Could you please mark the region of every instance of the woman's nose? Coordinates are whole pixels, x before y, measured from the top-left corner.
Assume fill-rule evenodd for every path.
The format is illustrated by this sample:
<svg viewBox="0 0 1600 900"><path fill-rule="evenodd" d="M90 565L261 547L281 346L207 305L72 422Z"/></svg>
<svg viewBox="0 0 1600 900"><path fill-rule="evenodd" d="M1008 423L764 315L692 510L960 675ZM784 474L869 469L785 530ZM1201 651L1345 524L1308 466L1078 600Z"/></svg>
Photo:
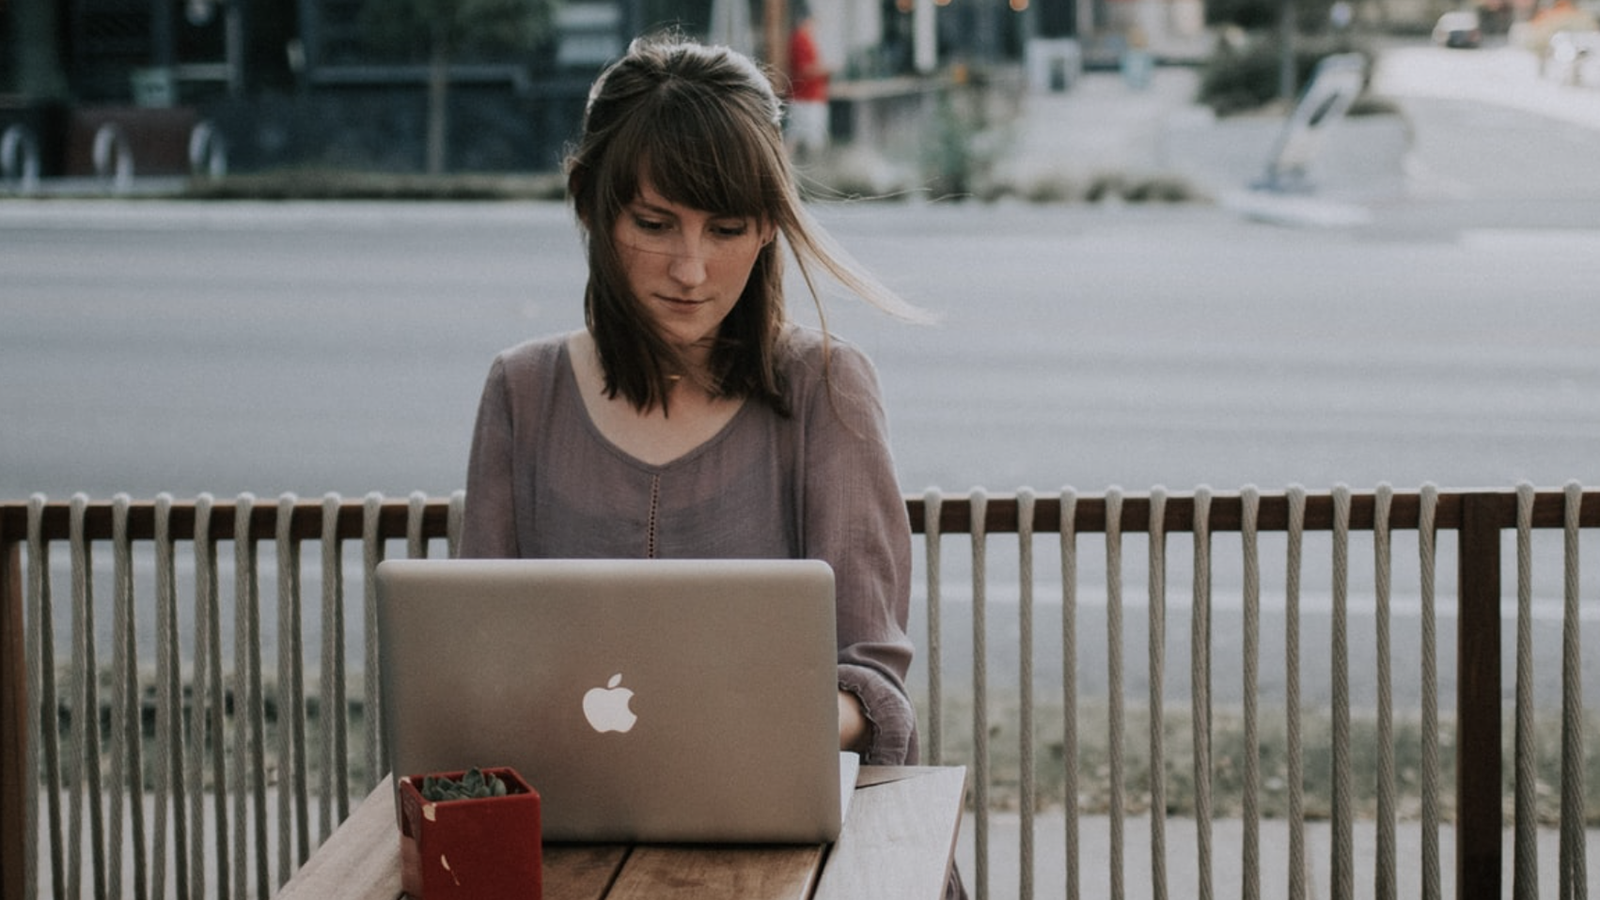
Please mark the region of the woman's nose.
<svg viewBox="0 0 1600 900"><path fill-rule="evenodd" d="M685 239L672 255L669 272L672 278L682 284L689 286L698 285L706 279L706 264L702 247L698 246L692 239Z"/></svg>

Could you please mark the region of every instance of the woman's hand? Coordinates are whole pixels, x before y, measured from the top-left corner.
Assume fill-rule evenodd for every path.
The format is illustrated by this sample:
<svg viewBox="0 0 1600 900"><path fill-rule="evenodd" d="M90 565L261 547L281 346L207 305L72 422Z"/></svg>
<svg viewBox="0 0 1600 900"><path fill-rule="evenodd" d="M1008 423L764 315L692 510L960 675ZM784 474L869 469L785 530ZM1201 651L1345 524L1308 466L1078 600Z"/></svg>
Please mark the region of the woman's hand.
<svg viewBox="0 0 1600 900"><path fill-rule="evenodd" d="M840 690L838 694L840 750L863 753L870 729L867 719L858 697L849 691Z"/></svg>

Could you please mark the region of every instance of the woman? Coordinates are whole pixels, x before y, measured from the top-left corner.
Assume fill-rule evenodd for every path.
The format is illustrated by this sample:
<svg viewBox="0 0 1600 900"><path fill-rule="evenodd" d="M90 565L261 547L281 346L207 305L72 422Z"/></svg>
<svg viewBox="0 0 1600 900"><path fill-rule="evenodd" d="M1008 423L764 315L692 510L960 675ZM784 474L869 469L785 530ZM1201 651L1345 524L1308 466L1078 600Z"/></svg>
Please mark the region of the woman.
<svg viewBox="0 0 1600 900"><path fill-rule="evenodd" d="M469 467L463 557L801 557L825 559L834 568L838 601L840 745L874 764L905 764L917 760L914 712L903 683L913 654L907 630L911 536L894 473L874 370L860 351L788 321L784 307L779 235L791 249L810 287L817 266L868 300L898 314L916 314L833 247L802 208L781 137L782 106L764 72L739 53L668 37L640 39L598 79L589 96L582 136L567 162L569 193L587 242L586 330L516 346L495 359L482 396Z"/></svg>

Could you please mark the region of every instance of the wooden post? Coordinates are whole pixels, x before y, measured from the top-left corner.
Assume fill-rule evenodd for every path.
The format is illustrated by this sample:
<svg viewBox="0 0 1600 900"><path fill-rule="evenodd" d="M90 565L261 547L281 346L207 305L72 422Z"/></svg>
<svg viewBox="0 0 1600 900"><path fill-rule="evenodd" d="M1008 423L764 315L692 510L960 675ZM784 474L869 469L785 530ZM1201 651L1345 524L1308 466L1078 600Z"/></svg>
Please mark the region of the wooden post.
<svg viewBox="0 0 1600 900"><path fill-rule="evenodd" d="M23 897L27 859L26 828L27 772L26 759L28 704L23 629L23 594L21 581L20 542L8 542L0 532L0 897Z"/></svg>
<svg viewBox="0 0 1600 900"><path fill-rule="evenodd" d="M1489 493L1462 494L1460 527L1458 533L1458 613L1456 896L1462 900L1498 900L1501 894L1503 816L1501 766L1501 634L1500 495Z"/></svg>

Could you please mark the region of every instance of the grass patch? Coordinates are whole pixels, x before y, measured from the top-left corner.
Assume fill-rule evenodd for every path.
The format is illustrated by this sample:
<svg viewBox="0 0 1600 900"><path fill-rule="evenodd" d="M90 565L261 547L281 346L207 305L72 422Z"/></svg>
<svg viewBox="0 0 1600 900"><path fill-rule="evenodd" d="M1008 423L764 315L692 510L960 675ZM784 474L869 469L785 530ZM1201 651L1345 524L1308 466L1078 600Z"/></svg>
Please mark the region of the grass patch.
<svg viewBox="0 0 1600 900"><path fill-rule="evenodd" d="M1218 707L1212 711L1210 779L1212 815L1221 819L1243 815L1249 764L1243 709ZM1113 797L1109 709L1103 698L1083 701L1077 719L1077 810L1090 814L1109 813ZM1012 699L990 704L987 729L990 767L989 800L991 808L1015 810L1021 803L1020 705ZM1160 732L1166 815L1184 817L1195 815L1194 728L1190 709L1170 707L1163 712ZM1258 805L1262 818L1286 818L1290 799L1288 718L1282 709L1257 711ZM1304 710L1300 720L1304 815L1312 820L1331 816L1333 791L1333 722L1325 709ZM1037 705L1034 719L1035 809L1059 809L1065 805L1066 757L1062 708ZM1145 706L1130 703L1124 710L1122 756L1124 813L1141 814L1150 812L1151 783L1149 714ZM1396 815L1405 820L1421 816L1424 774L1420 713L1395 716L1393 728ZM1353 714L1349 729L1352 809L1356 817L1373 818L1378 812L1379 732L1375 715ZM1561 726L1558 713L1538 717L1535 727L1537 816L1543 825L1559 823ZM945 698L942 763L969 765L974 757L971 698ZM1447 822L1454 819L1454 723L1441 716L1438 757L1440 814ZM1600 746L1592 739L1586 742L1584 768L1586 824L1600 827ZM1515 787L1512 721L1504 724L1504 792L1509 810ZM1584 735L1600 735L1600 714L1590 713L1584 722ZM918 708L923 727L925 760L929 756L926 701L919 699Z"/></svg>

